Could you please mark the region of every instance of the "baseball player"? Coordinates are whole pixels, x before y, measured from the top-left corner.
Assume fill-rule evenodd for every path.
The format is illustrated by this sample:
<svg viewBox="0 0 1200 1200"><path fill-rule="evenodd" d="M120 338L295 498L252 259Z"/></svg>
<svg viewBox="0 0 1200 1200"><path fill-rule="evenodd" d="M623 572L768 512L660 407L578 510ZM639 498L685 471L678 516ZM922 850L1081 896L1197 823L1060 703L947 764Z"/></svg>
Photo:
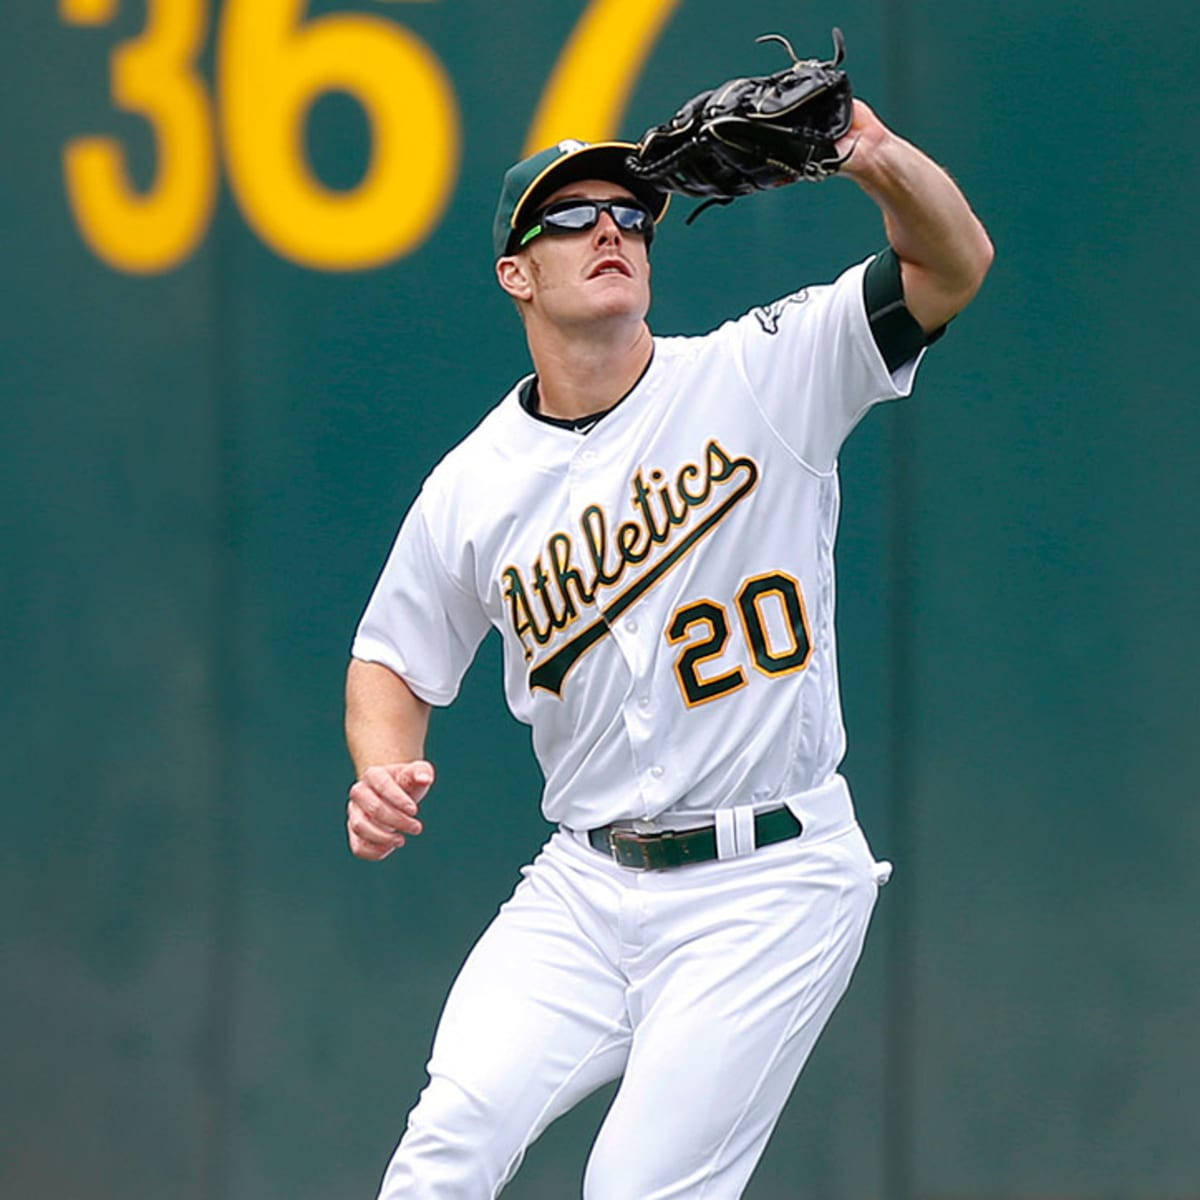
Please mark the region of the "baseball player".
<svg viewBox="0 0 1200 1200"><path fill-rule="evenodd" d="M626 168L627 144L562 142L507 171L493 228L497 282L518 306L534 367L433 470L403 524L354 638L347 684L347 738L358 777L349 792L347 831L354 855L380 861L423 830L422 806L436 775L423 750L430 708L450 704L486 630L501 632L507 704L531 729L544 780L543 813L557 828L467 959L445 1003L421 1095L382 1181L381 1198L495 1198L544 1127L606 1081L622 1081L589 1155L582 1191L587 1200L727 1199L741 1195L811 1048L851 978L886 865L873 860L838 768L844 749L835 654L833 549L838 509L837 451L872 404L908 394L926 345L975 294L993 258L989 238L951 178L856 100L844 171L882 208L889 246L824 285L806 287L696 337L654 337L648 327L652 243L669 198Z"/></svg>

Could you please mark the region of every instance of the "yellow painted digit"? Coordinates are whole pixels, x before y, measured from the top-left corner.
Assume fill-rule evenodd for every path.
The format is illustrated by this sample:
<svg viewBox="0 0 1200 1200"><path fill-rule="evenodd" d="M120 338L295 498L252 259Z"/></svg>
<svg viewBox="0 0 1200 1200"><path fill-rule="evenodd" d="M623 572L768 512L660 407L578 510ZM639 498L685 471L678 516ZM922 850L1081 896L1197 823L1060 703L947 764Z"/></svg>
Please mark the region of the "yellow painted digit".
<svg viewBox="0 0 1200 1200"><path fill-rule="evenodd" d="M307 0L228 0L219 40L218 60L221 127L231 187L247 222L274 251L301 265L334 272L376 267L413 250L430 233L449 200L459 161L459 115L452 85L437 58L422 40L392 21L365 15L330 14L302 24ZM325 187L313 174L304 149L304 125L313 102L329 91L347 92L363 107L372 129L372 151L366 175L355 188L343 192Z"/></svg>
<svg viewBox="0 0 1200 1200"><path fill-rule="evenodd" d="M653 44L681 0L591 0L561 55L542 95L522 153L529 155L568 137L597 142L612 139L618 132L630 94Z"/></svg>
<svg viewBox="0 0 1200 1200"><path fill-rule="evenodd" d="M207 91L192 66L206 39L207 0L147 0L147 24L140 37L118 47L112 57L112 96L116 108L146 117L153 129L156 151L156 173L149 191L140 194L130 181L123 149L117 139L101 136L72 139L64 149L64 170L70 207L84 240L103 261L122 271L147 274L165 271L185 260L202 240L211 218L218 188L213 126ZM94 25L115 15L117 4L64 0L59 10L65 21Z"/></svg>
<svg viewBox="0 0 1200 1200"><path fill-rule="evenodd" d="M119 7L119 0L60 0L59 7L60 19L69 24L83 26L96 26L109 23L116 18Z"/></svg>

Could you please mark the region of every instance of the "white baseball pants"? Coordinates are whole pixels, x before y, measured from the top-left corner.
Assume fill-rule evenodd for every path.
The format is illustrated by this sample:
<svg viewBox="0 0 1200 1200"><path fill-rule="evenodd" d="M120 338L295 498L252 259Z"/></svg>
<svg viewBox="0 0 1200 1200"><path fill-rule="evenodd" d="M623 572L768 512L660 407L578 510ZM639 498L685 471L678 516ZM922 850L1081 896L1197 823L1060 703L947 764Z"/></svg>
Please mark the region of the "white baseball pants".
<svg viewBox="0 0 1200 1200"><path fill-rule="evenodd" d="M565 829L554 834L472 951L451 990L437 1031L426 1086L384 1176L379 1200L492 1200L513 1176L527 1148L549 1124L600 1085L624 1077L591 1151L583 1186L584 1200L731 1200L741 1195L820 1031L849 983L887 864L875 863L856 821L844 782L840 778L788 802L805 826L803 835L741 856L661 871L639 872L618 866Z"/></svg>

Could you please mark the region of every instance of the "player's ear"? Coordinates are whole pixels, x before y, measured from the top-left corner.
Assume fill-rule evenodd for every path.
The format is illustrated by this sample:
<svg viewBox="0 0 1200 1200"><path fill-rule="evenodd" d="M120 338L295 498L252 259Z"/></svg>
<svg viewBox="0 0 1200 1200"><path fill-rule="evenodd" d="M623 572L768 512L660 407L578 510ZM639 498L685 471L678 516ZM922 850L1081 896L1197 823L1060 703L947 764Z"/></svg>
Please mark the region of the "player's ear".
<svg viewBox="0 0 1200 1200"><path fill-rule="evenodd" d="M526 255L514 255L500 258L496 263L496 272L498 281L502 289L516 300L529 300L532 295L532 277Z"/></svg>

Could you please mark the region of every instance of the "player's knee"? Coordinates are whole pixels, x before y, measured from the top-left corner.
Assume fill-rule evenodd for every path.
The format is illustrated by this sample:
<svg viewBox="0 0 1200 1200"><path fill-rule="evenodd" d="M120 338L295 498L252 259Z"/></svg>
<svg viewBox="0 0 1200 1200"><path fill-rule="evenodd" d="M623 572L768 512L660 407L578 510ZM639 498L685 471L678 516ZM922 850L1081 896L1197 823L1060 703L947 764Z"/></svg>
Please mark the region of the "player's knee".
<svg viewBox="0 0 1200 1200"><path fill-rule="evenodd" d="M586 1169L583 1188L583 1200L645 1200L649 1197L670 1196L695 1194L696 1189L685 1184L680 1191L679 1181L673 1177L663 1178L661 1170L653 1170L647 1175L647 1164L634 1162L628 1153L597 1156L593 1153Z"/></svg>
<svg viewBox="0 0 1200 1200"><path fill-rule="evenodd" d="M634 1200L633 1196L618 1191L619 1177L614 1172L614 1164L610 1161L610 1157L597 1142L588 1160L585 1171L582 1193L583 1200L617 1200L618 1196L624 1196L626 1200Z"/></svg>
<svg viewBox="0 0 1200 1200"><path fill-rule="evenodd" d="M486 1138L459 1138L454 1128L434 1123L414 1122L409 1125L386 1170L378 1200L465 1200L469 1198L491 1199L496 1193L507 1174L505 1166L489 1149Z"/></svg>
<svg viewBox="0 0 1200 1200"><path fill-rule="evenodd" d="M444 1076L435 1076L424 1090L388 1168L379 1200L403 1197L442 1198L492 1197L520 1160L525 1147L519 1117L487 1097Z"/></svg>
<svg viewBox="0 0 1200 1200"><path fill-rule="evenodd" d="M583 1186L583 1200L642 1200L661 1194L664 1186L671 1187L671 1181L660 1177L664 1168L674 1175L674 1166L668 1168L663 1155L670 1156L670 1150L653 1151L644 1143L620 1145L625 1139L614 1136L602 1127L587 1162Z"/></svg>

